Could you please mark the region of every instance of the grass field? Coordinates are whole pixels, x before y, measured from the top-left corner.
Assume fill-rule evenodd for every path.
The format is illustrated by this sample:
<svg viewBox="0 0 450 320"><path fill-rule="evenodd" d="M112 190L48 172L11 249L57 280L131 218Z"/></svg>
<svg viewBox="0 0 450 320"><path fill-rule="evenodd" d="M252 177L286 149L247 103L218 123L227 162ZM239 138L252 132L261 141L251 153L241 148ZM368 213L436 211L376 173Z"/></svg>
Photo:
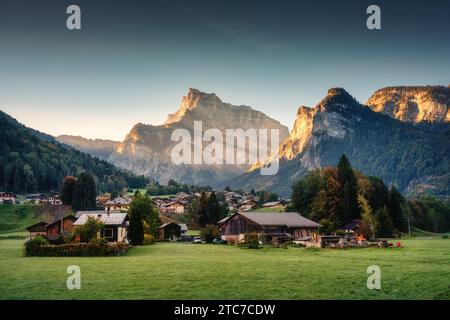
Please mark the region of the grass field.
<svg viewBox="0 0 450 320"><path fill-rule="evenodd" d="M402 240L403 248L379 249L355 249L345 250L292 248L286 249L267 248L254 250L225 245L196 245L188 243L160 243L150 246L134 248L124 257L92 258L25 258L21 256L22 240L0 240L0 299L7 299L450 299L450 240L431 238L427 240ZM67 290L66 285L66 268L70 265L78 265L81 269L81 290ZM369 290L366 286L367 277L366 270L369 265L378 265L381 269L381 291Z"/></svg>

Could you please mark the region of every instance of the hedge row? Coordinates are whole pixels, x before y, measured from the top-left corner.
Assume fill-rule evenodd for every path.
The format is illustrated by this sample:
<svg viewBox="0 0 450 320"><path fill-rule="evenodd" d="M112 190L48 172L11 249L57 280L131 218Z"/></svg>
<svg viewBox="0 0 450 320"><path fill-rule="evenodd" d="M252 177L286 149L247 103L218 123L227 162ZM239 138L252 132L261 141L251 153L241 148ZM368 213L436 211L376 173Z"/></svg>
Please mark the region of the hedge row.
<svg viewBox="0 0 450 320"><path fill-rule="evenodd" d="M110 256L120 256L125 254L129 249L129 245L121 243L107 244L85 243L64 244L60 245L39 244L32 240L29 240L24 245L24 256L29 257L33 256L48 257L75 257Z"/></svg>

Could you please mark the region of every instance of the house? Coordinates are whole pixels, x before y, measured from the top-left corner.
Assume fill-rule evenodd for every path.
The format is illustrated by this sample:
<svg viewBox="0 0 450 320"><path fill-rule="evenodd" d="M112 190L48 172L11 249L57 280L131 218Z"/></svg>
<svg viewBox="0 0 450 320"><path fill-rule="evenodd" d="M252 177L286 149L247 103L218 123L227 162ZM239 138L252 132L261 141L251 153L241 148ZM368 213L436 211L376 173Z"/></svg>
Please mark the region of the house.
<svg viewBox="0 0 450 320"><path fill-rule="evenodd" d="M168 222L158 227L159 235L159 240L162 241L166 240L171 241L180 241L182 236L186 235L188 230L186 224L178 224L175 222Z"/></svg>
<svg viewBox="0 0 450 320"><path fill-rule="evenodd" d="M180 200L176 200L169 203L161 205L160 210L162 212L171 212L179 214L184 214L186 205L188 203L185 201Z"/></svg>
<svg viewBox="0 0 450 320"><path fill-rule="evenodd" d="M243 242L246 233L251 232L255 232L259 234L263 243L267 243L279 237L295 239L311 236L318 233L319 224L306 218L295 212L240 212L227 217L218 222L222 240L226 241Z"/></svg>
<svg viewBox="0 0 450 320"><path fill-rule="evenodd" d="M46 236L49 241L58 241L63 240L63 237L68 235L73 229L74 221L77 221L76 217L72 215L68 215L68 216L58 219L55 220L49 223L45 226L46 230Z"/></svg>
<svg viewBox="0 0 450 320"><path fill-rule="evenodd" d="M361 220L357 219L355 219L351 221L344 226L343 229L346 233L353 234L358 230L361 223Z"/></svg>
<svg viewBox="0 0 450 320"><path fill-rule="evenodd" d="M46 236L47 230L46 226L48 223L44 221L41 221L25 228L29 233L29 238L32 238L38 235Z"/></svg>
<svg viewBox="0 0 450 320"><path fill-rule="evenodd" d="M9 192L0 192L0 204L15 204L16 202L17 195L13 193Z"/></svg>
<svg viewBox="0 0 450 320"><path fill-rule="evenodd" d="M63 203L62 202L59 196L60 195L54 194L50 195L40 194L31 194L27 196L27 200L36 204L43 204L60 205Z"/></svg>
<svg viewBox="0 0 450 320"><path fill-rule="evenodd" d="M282 208L284 207L284 203L283 205L282 201L275 201L271 202L268 202L263 204L262 207L265 208Z"/></svg>
<svg viewBox="0 0 450 320"><path fill-rule="evenodd" d="M128 211L131 201L130 199L122 197L118 197L116 198L108 201L104 204L105 208L105 211Z"/></svg>
<svg viewBox="0 0 450 320"><path fill-rule="evenodd" d="M104 225L99 235L104 238L110 242L121 242L125 241L127 234L128 223L129 221L127 213L116 212L94 211L79 211L76 216L79 218L74 222L73 226L79 226L83 225L88 221L89 217L95 218L104 224Z"/></svg>
<svg viewBox="0 0 450 320"><path fill-rule="evenodd" d="M248 199L243 201L238 204L238 209L241 211L249 211L257 207L258 206L258 202L256 200L252 199Z"/></svg>
<svg viewBox="0 0 450 320"><path fill-rule="evenodd" d="M110 200L110 197L106 196L97 196L96 199L96 203L98 207L104 207L106 203Z"/></svg>

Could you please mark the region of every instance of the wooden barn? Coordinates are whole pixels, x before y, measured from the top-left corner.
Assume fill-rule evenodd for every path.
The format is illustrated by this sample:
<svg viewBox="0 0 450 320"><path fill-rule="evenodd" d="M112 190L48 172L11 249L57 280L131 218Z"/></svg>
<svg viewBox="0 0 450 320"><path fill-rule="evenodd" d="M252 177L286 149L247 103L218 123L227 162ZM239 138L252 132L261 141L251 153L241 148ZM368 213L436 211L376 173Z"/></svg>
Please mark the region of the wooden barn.
<svg viewBox="0 0 450 320"><path fill-rule="evenodd" d="M46 236L47 230L46 226L47 226L48 223L44 221L40 221L40 222L34 224L30 226L26 227L26 229L29 233L29 237L32 238L33 238L38 235Z"/></svg>
<svg viewBox="0 0 450 320"><path fill-rule="evenodd" d="M67 235L72 231L74 222L78 219L73 215L69 215L67 216L60 219L57 219L52 222L48 223L46 226L46 236L49 241L60 241L64 238L63 237Z"/></svg>
<svg viewBox="0 0 450 320"><path fill-rule="evenodd" d="M219 221L219 224L222 240L226 241L243 242L246 233L251 232L255 232L259 234L264 243L270 242L275 238L288 238L293 240L310 236L318 232L319 224L306 218L295 212L240 212Z"/></svg>
<svg viewBox="0 0 450 320"><path fill-rule="evenodd" d="M177 241L181 239L182 231L182 225L178 224L174 222L168 222L158 227L159 235L159 240L162 241Z"/></svg>

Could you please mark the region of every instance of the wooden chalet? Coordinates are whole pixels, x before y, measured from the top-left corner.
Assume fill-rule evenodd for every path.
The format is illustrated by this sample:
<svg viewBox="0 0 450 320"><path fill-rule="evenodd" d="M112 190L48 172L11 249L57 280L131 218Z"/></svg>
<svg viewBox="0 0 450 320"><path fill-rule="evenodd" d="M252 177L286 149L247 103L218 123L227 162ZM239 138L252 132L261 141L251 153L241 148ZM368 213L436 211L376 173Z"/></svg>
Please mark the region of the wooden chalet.
<svg viewBox="0 0 450 320"><path fill-rule="evenodd" d="M284 205L282 201L275 201L271 202L268 202L263 204L262 207L265 208L284 208Z"/></svg>
<svg viewBox="0 0 450 320"><path fill-rule="evenodd" d="M318 233L319 224L302 216L296 212L240 212L225 218L218 222L222 240L226 241L243 242L246 233L251 232L255 232L259 234L263 243L267 243L277 238L282 238L297 239L311 236Z"/></svg>
<svg viewBox="0 0 450 320"><path fill-rule="evenodd" d="M11 192L0 192L0 204L15 204L16 202L17 195Z"/></svg>
<svg viewBox="0 0 450 320"><path fill-rule="evenodd" d="M31 194L27 196L27 200L33 203L38 204L43 204L60 205L63 203L62 202L59 196L60 195L54 194L49 195L41 194Z"/></svg>
<svg viewBox="0 0 450 320"><path fill-rule="evenodd" d="M106 211L123 211L127 212L129 208L131 201L130 199L122 197L118 197L116 198L108 201L104 204L105 210Z"/></svg>
<svg viewBox="0 0 450 320"><path fill-rule="evenodd" d="M171 212L179 214L184 214L186 205L187 205L187 202L182 200L176 200L162 205L161 204L160 211L161 212Z"/></svg>
<svg viewBox="0 0 450 320"><path fill-rule="evenodd" d="M257 207L259 202L254 199L248 199L243 201L239 203L238 204L238 209L241 211L249 211Z"/></svg>

